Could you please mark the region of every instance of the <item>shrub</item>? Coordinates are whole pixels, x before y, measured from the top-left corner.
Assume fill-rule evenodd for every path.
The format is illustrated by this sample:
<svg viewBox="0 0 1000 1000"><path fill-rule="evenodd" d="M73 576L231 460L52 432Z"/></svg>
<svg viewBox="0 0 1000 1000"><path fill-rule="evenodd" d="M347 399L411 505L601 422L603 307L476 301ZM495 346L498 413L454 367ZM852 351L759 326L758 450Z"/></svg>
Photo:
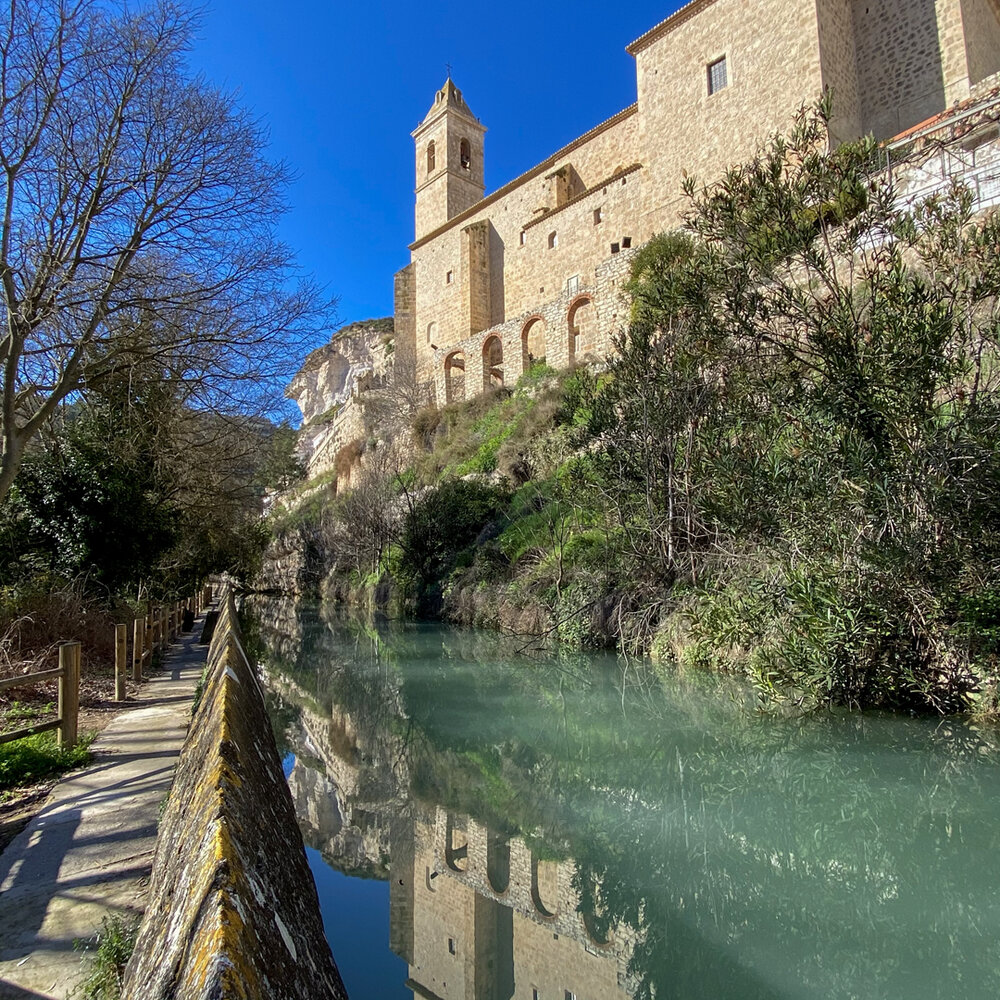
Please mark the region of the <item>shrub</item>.
<svg viewBox="0 0 1000 1000"><path fill-rule="evenodd" d="M472 481L453 479L430 491L417 502L405 519L401 544L402 549L401 568L413 576L421 593L440 583L454 565L457 555L476 540L487 524L501 516L510 500L506 489Z"/></svg>

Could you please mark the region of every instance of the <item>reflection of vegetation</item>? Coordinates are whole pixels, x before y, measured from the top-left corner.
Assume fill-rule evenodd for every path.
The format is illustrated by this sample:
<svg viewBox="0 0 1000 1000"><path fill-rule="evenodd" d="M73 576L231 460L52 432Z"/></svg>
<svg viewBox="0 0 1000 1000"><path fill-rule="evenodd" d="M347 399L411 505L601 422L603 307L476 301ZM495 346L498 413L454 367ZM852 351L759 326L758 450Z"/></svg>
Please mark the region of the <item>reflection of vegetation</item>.
<svg viewBox="0 0 1000 1000"><path fill-rule="evenodd" d="M512 658L497 636L409 624L351 624L330 614L328 622L306 614L297 620L303 643L292 657L272 657L271 668L293 678L328 715L335 704L360 728L363 755L380 773L406 762L401 776L416 799L473 817L496 831L524 837L542 857L575 858L578 890L597 937L614 927L632 928L639 935L631 965L641 997L727 997L940 995L961 979L965 996L997 995L1000 978L992 935L975 930L995 919L998 879L983 861L995 852L1000 790L997 735L962 724L845 714L783 720L754 716L702 674L675 674L658 689L611 657Z"/></svg>

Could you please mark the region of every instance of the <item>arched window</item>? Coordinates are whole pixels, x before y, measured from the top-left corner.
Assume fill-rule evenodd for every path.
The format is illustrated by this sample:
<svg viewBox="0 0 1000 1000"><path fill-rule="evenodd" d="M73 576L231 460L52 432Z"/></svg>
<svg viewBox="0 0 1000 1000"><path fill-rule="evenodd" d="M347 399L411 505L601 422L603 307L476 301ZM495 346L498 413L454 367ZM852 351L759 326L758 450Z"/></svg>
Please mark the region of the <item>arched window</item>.
<svg viewBox="0 0 1000 1000"><path fill-rule="evenodd" d="M572 303L568 315L568 357L571 364L577 355L595 352L598 346L597 339L597 319L594 305L591 299L585 296Z"/></svg>
<svg viewBox="0 0 1000 1000"><path fill-rule="evenodd" d="M428 144L426 153L427 163L427 173L430 174L435 169L436 161L436 150L435 143L433 140Z"/></svg>
<svg viewBox="0 0 1000 1000"><path fill-rule="evenodd" d="M430 322L427 327L426 335L427 343L433 345L436 334L437 328L436 322Z"/></svg>
<svg viewBox="0 0 1000 1000"><path fill-rule="evenodd" d="M454 351L446 357L444 365L445 385L445 400L448 404L465 398L465 354L461 351Z"/></svg>
<svg viewBox="0 0 1000 1000"><path fill-rule="evenodd" d="M544 360L546 352L545 331L545 321L540 317L532 317L525 325L521 333L522 351L522 372L527 372L533 363Z"/></svg>
<svg viewBox="0 0 1000 1000"><path fill-rule="evenodd" d="M484 389L488 390L493 387L498 387L504 385L503 368L503 348L501 339L497 336L492 336L485 343L483 349L483 365Z"/></svg>
<svg viewBox="0 0 1000 1000"><path fill-rule="evenodd" d="M471 169L471 149L469 141L466 139L462 139L460 145L460 161L462 169Z"/></svg>

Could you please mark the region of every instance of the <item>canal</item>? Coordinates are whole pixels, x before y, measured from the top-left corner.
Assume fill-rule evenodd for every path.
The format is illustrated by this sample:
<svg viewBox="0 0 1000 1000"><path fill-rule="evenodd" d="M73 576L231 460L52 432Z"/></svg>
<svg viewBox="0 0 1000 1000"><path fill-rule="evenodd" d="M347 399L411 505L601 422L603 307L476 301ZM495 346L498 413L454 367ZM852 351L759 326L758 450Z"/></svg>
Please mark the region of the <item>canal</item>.
<svg viewBox="0 0 1000 1000"><path fill-rule="evenodd" d="M321 900L328 937L351 999L540 1000L879 998L996 998L1000 993L1000 750L996 731L957 721L843 713L787 718L761 717L746 692L722 679L687 673L656 683L637 665L606 654L539 653L512 638L427 624L353 621L327 609L274 603L259 606L260 654L272 720Z"/></svg>

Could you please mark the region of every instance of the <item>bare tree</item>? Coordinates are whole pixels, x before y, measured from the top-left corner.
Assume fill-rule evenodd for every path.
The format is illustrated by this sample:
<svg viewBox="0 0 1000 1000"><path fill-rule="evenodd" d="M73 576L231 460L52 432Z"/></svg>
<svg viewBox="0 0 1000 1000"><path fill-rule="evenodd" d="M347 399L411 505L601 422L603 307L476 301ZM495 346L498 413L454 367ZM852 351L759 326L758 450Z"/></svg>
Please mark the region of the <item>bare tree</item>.
<svg viewBox="0 0 1000 1000"><path fill-rule="evenodd" d="M0 199L3 215L0 260L2 407L0 411L0 499L9 491L26 448L62 400L93 388L137 362L159 364L165 377L184 384L197 407L230 408L260 386L286 374L299 337L316 318L314 293L306 286L287 292L292 257L274 235L288 173L263 155L267 136L233 98L188 73L183 59L195 25L194 15L172 0L156 0L135 12L116 0L11 0L0 16Z"/></svg>

